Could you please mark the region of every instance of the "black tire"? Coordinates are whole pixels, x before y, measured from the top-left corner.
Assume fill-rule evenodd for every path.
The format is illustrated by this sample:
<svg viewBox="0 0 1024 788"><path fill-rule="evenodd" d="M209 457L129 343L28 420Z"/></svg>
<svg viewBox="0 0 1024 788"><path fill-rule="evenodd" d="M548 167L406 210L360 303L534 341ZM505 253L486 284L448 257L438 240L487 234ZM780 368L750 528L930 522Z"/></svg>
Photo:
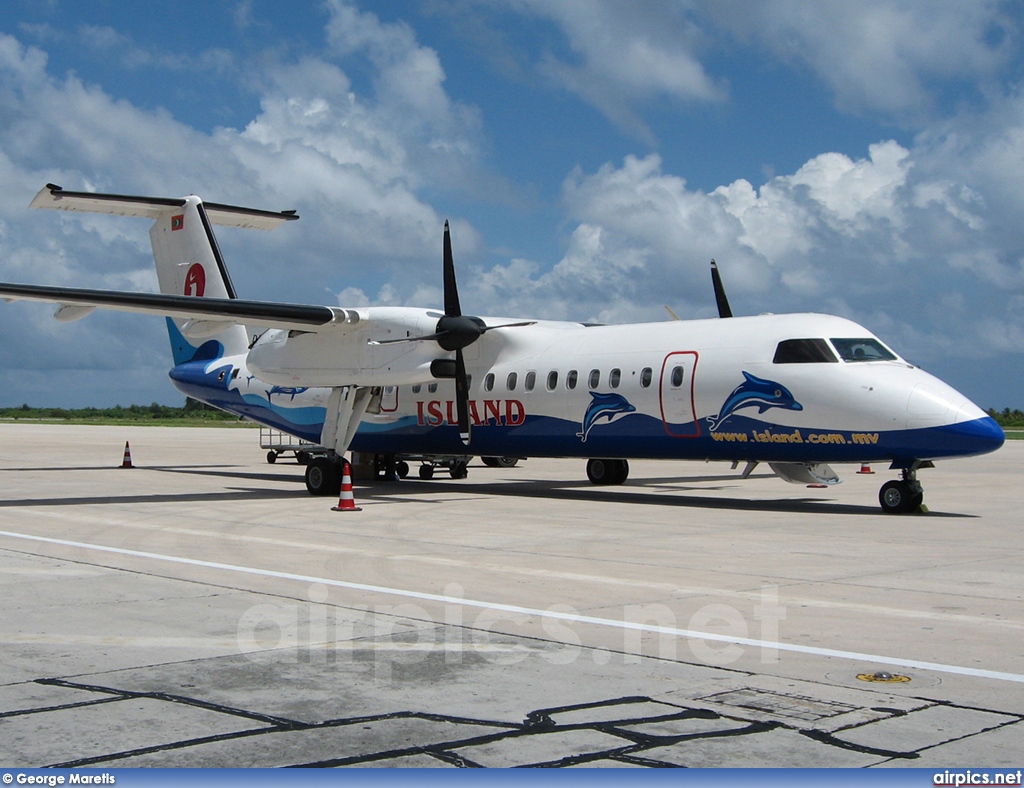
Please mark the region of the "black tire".
<svg viewBox="0 0 1024 788"><path fill-rule="evenodd" d="M276 451L270 450L272 451L268 451L266 459L269 464L273 464L276 463L277 455Z"/></svg>
<svg viewBox="0 0 1024 788"><path fill-rule="evenodd" d="M516 466L519 461L519 457L481 457L482 462L488 467L499 468L511 468Z"/></svg>
<svg viewBox="0 0 1024 788"><path fill-rule="evenodd" d="M468 470L467 463L462 461L456 461L451 464L449 472L452 479L464 479L468 477Z"/></svg>
<svg viewBox="0 0 1024 788"><path fill-rule="evenodd" d="M306 466L305 481L308 492L315 496L339 495L341 486L341 468L339 464L326 458L316 458Z"/></svg>
<svg viewBox="0 0 1024 788"><path fill-rule="evenodd" d="M901 514L913 512L918 510L923 500L923 492L914 489L907 481L889 481L882 486L879 493L879 500L882 510L889 514Z"/></svg>
<svg viewBox="0 0 1024 788"><path fill-rule="evenodd" d="M405 461L401 460L395 463L395 471L400 479L405 479L409 475L410 469L409 464Z"/></svg>
<svg viewBox="0 0 1024 788"><path fill-rule="evenodd" d="M425 464L420 466L418 473L419 473L419 477L423 480L429 480L433 478L434 474L434 466Z"/></svg>
<svg viewBox="0 0 1024 788"><path fill-rule="evenodd" d="M296 460L299 465L305 466L309 464L311 460L311 456L308 452L300 451L296 453Z"/></svg>
<svg viewBox="0 0 1024 788"><path fill-rule="evenodd" d="M628 478L629 468L627 460L613 459L601 459L596 458L588 460L587 466L587 477L594 485L615 485L622 484Z"/></svg>

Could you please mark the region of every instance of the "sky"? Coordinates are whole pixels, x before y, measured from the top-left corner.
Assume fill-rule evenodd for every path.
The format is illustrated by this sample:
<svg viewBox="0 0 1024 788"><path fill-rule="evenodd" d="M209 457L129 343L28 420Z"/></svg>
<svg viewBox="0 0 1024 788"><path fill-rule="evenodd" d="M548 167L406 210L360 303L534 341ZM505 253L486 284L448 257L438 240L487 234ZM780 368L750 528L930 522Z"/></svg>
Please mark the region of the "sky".
<svg viewBox="0 0 1024 788"><path fill-rule="evenodd" d="M477 0L137 2L6 0L0 29L0 281L129 290L156 290L146 220L28 210L29 201L48 182L69 189L169 197L197 194L211 201L299 213L302 218L269 233L220 227L218 239L241 298L314 304L440 306L442 227L450 219L463 310L475 314L607 322L664 321L666 304L683 319L715 316L708 261L717 259L735 314L820 311L857 320L907 359L949 382L984 408L1024 408L1024 6L1017 0L855 0ZM184 402L166 376L172 360L163 319L98 311L75 324L58 324L46 304L0 304L0 406L97 406Z"/></svg>

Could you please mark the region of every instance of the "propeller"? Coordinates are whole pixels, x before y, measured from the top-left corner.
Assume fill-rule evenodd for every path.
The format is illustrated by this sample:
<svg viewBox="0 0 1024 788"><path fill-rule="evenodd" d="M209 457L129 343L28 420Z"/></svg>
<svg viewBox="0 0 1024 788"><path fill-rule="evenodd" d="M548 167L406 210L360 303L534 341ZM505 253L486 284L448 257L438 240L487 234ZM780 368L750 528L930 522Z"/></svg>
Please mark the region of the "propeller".
<svg viewBox="0 0 1024 788"><path fill-rule="evenodd" d="M734 315L731 310L717 265L716 261L712 258L711 265L711 273L714 291L720 318L730 318Z"/></svg>
<svg viewBox="0 0 1024 788"><path fill-rule="evenodd" d="M469 445L471 434L469 410L469 382L462 350L475 342L485 333L491 330L535 325L536 321L528 321L487 326L481 318L462 314L457 285L451 244L449 222L445 221L444 229L443 262L444 315L440 317L432 334L388 340L373 341L372 344L388 344L434 340L444 351L455 351L454 368L457 419L460 437L464 445ZM431 369L448 371L451 362L447 360L436 360ZM452 372L438 376L448 377Z"/></svg>

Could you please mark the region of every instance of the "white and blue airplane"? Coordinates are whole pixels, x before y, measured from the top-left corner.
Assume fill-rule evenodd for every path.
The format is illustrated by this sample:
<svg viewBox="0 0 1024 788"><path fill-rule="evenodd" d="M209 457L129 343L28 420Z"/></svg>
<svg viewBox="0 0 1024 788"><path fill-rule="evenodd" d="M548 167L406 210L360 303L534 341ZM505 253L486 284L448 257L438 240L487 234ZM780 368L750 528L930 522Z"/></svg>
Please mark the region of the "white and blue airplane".
<svg viewBox="0 0 1024 788"><path fill-rule="evenodd" d="M238 299L212 230L212 224L268 230L298 218L294 211L271 212L205 202L196 196L172 199L75 192L50 184L40 191L30 206L147 218L161 293L153 294L0 283L0 298L58 303L57 320L76 320L99 308L166 316L175 363L169 377L185 395L326 448L306 468L306 486L312 494L338 494L343 456L350 451L389 456L474 455L497 457L575 457L587 459L587 475L594 484L621 484L628 476L628 459L703 459L746 463L745 475L762 462L787 481L802 484L839 482L829 463L888 463L901 477L884 483L878 496L884 512L917 511L924 495L916 474L937 459L978 455L996 450L1005 442L1001 427L963 394L904 360L862 326L843 318L815 313L732 317L715 264L711 269L720 318L619 325L605 325L465 315L459 299L447 222L443 237L444 309L401 307L342 308ZM246 326L260 326L263 332L251 337Z"/></svg>

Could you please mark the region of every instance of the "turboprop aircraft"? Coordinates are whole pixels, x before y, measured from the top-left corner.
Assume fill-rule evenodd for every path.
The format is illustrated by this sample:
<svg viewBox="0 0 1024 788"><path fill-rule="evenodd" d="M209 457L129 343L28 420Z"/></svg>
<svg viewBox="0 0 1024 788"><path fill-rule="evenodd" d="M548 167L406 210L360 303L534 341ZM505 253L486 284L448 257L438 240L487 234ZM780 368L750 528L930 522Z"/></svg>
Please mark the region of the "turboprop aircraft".
<svg viewBox="0 0 1024 788"><path fill-rule="evenodd" d="M298 218L294 211L272 212L206 202L195 196L171 199L74 192L49 184L32 200L31 207L143 217L153 221L150 234L161 294L0 284L2 299L56 302L58 321L79 320L97 307L166 316L174 358L170 378L185 395L327 448L306 467L306 486L312 494L338 494L341 461L347 451L389 455L449 455L577 457L587 459L587 475L594 484L620 484L628 478L628 459L705 459L746 463L745 476L762 461L787 481L802 484L839 482L829 463L888 463L901 477L884 483L878 496L884 512L916 511L924 498L917 473L937 459L975 455L997 450L1005 439L1000 427L964 395L903 359L862 326L843 318L816 313L733 317L715 264L712 277L720 318L655 323L607 325L466 315L460 306L448 223L443 232L443 308L310 306L238 299L212 230L212 224L267 230ZM245 326L260 326L262 331L251 338Z"/></svg>

